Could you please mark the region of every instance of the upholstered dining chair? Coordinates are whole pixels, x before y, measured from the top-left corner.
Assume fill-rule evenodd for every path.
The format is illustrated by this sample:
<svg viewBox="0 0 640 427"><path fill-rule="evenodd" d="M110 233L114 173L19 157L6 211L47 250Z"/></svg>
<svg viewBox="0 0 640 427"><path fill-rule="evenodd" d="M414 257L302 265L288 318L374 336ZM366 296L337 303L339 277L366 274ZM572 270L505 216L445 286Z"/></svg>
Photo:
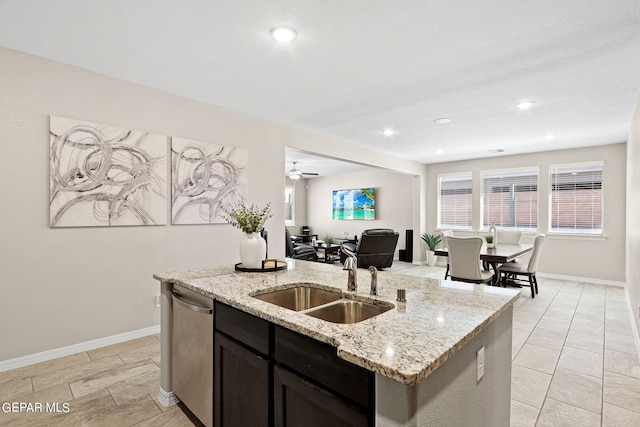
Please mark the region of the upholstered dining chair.
<svg viewBox="0 0 640 427"><path fill-rule="evenodd" d="M518 244L522 235L522 231L518 230L502 230L498 229L497 232L497 244ZM515 259L509 262L518 262L518 259Z"/></svg>
<svg viewBox="0 0 640 427"><path fill-rule="evenodd" d="M545 234L538 234L534 239L532 253L528 263L526 264L518 262L502 264L500 267L501 279L505 286L508 277L527 276L531 290L531 295L533 299L538 292L538 285L536 275L540 254L546 238Z"/></svg>
<svg viewBox="0 0 640 427"><path fill-rule="evenodd" d="M509 244L518 244L522 235L522 231L518 230L497 230L497 240L498 244L502 243Z"/></svg>
<svg viewBox="0 0 640 427"><path fill-rule="evenodd" d="M447 249L446 242L446 237L454 236L453 235L453 231L451 230L442 230L440 231L442 246L443 244L443 248ZM445 275L444 279L446 280L449 275L450 269L449 259L447 256L447 262Z"/></svg>
<svg viewBox="0 0 640 427"><path fill-rule="evenodd" d="M450 272L451 280L474 283L486 283L492 280L493 273L480 270L479 257L483 242L483 238L478 236L468 237L461 237L449 236L445 239L448 250L448 261L450 265Z"/></svg>

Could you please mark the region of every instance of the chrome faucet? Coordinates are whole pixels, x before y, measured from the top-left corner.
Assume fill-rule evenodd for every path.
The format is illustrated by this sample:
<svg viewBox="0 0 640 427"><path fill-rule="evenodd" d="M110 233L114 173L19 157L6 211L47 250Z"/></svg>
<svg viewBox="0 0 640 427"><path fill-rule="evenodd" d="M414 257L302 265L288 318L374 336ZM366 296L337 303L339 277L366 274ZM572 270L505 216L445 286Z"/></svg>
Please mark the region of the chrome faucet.
<svg viewBox="0 0 640 427"><path fill-rule="evenodd" d="M378 270L375 266L371 265L368 269L371 274L371 282L370 295L374 296L378 296L377 281L377 274Z"/></svg>
<svg viewBox="0 0 640 427"><path fill-rule="evenodd" d="M343 270L348 270L347 291L357 291L357 258L355 254L345 248L344 245L341 245L341 251L348 257L345 261Z"/></svg>

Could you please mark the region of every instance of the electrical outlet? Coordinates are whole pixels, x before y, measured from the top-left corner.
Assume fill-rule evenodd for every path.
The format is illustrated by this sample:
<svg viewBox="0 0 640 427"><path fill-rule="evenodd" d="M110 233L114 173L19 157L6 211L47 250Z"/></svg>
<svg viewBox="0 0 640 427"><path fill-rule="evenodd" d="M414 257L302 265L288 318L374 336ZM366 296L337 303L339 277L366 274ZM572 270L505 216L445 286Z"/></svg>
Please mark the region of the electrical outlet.
<svg viewBox="0 0 640 427"><path fill-rule="evenodd" d="M477 351L477 382L479 382L482 378L484 374L485 362L484 346Z"/></svg>
<svg viewBox="0 0 640 427"><path fill-rule="evenodd" d="M161 296L159 295L155 297L155 302L156 308L160 308L161 306Z"/></svg>

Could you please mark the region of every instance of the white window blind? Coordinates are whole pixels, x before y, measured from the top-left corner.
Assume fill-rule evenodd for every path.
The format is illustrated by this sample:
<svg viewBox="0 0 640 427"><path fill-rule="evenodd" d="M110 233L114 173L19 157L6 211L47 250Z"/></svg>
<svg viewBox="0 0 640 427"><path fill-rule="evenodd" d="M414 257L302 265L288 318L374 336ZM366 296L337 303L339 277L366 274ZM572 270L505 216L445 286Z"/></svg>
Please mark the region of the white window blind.
<svg viewBox="0 0 640 427"><path fill-rule="evenodd" d="M438 228L455 229L471 229L472 225L472 173L465 173L454 175L440 175L438 178L439 194L438 203Z"/></svg>
<svg viewBox="0 0 640 427"><path fill-rule="evenodd" d="M603 161L585 164L561 165L551 165L550 170L550 189L551 193L550 210L550 232L590 234L602 234L603 204L602 186L603 170Z"/></svg>
<svg viewBox="0 0 640 427"><path fill-rule="evenodd" d="M527 231L536 231L538 226L538 169L527 169L481 172L482 194L482 225L483 229L489 228L492 224L499 228L506 229L517 229Z"/></svg>

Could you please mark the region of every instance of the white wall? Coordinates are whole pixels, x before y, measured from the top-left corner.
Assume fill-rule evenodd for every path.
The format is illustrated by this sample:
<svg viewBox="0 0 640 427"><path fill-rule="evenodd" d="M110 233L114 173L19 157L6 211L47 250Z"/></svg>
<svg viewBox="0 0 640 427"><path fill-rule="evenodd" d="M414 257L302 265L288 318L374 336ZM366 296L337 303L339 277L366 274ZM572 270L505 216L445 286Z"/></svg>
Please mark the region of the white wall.
<svg viewBox="0 0 640 427"><path fill-rule="evenodd" d="M412 213L415 205L413 194L413 176L380 169L370 171L309 179L307 181L307 216L308 224L317 235L321 238L328 234L335 238L343 238L345 234L351 238L355 235L360 235L365 229L380 228L390 228L399 232L399 238L396 250L396 259L400 249L405 249L405 230L412 229L414 225ZM366 188L364 187L376 187L376 220L332 220L332 191L342 189ZM418 233L414 232L414 242Z"/></svg>
<svg viewBox="0 0 640 427"><path fill-rule="evenodd" d="M573 237L550 237L546 241L539 265L539 272L563 276L570 276L620 282L625 282L625 256L626 144L614 144L579 149L551 151L513 156L503 156L491 158L429 165L427 195L427 230L435 230L437 223L437 174L457 172L473 172L474 186L474 224L480 224L479 204L480 200L480 171L487 170L533 166L539 166L539 232L547 233L548 228L548 203L549 165L604 160L603 192L604 196L604 232L607 237L603 240L592 240Z"/></svg>
<svg viewBox="0 0 640 427"><path fill-rule="evenodd" d="M640 350L640 344L638 331L640 331L640 238L640 98L639 96L633 116L627 147L627 182L626 233L627 237L626 246L626 255L627 259L626 270L626 285L631 307L630 311L632 319L635 325L636 342Z"/></svg>
<svg viewBox="0 0 640 427"><path fill-rule="evenodd" d="M0 164L2 198L0 202L0 269L1 275L0 322L3 326L0 361L157 325L160 311L155 308L154 297L159 294L159 285L151 278L154 272L234 263L238 261L239 231L225 224L212 225L50 229L48 225L49 116L54 115L246 148L249 152L249 199L260 205L272 202L274 216L268 223L270 256L284 257L283 180L285 146L353 160L363 157L362 147L255 118L0 47L0 145L3 149ZM367 163L420 175L424 181L425 165L367 150Z"/></svg>

